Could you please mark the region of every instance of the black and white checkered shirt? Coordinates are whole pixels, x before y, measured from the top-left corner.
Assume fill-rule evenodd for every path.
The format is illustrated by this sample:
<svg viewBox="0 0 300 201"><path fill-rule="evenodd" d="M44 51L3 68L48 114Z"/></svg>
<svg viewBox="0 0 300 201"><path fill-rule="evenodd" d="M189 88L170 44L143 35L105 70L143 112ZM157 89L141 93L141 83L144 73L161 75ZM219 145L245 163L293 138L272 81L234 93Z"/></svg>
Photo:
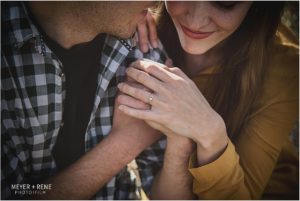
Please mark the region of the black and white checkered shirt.
<svg viewBox="0 0 300 201"><path fill-rule="evenodd" d="M62 118L64 109L65 87L64 67L60 61L44 42L43 38L31 20L23 3L15 2L2 2L2 13L1 80L1 163L2 167L1 171L2 199L18 197L12 188L12 184L26 184L30 181L39 182L46 178L55 174L57 170L52 151L60 129L63 123ZM101 55L101 63L103 70L98 76L95 102L85 135L85 147L86 151L96 146L111 131L115 97L117 90L117 84L124 79L126 65L134 59L145 57L163 63L166 58L162 48L152 49L148 53L143 55L138 49L132 48L131 40L123 40L107 35ZM117 176L113 178L95 195L95 199L139 199L135 175L125 167ZM163 153L166 141L161 140L139 155L136 160L144 189L147 193L151 185L155 173L162 164Z"/></svg>

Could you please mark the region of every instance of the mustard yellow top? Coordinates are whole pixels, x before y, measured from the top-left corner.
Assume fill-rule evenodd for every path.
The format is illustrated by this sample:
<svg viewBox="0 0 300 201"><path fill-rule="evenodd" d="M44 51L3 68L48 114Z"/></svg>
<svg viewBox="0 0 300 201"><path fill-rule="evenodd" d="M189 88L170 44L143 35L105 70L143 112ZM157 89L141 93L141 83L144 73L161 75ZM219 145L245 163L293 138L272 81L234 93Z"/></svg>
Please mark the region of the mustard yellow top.
<svg viewBox="0 0 300 201"><path fill-rule="evenodd" d="M253 112L250 116L250 121L240 135L238 139L234 144L230 141L225 151L218 159L211 163L200 167L193 167L191 161L189 170L194 178L193 191L200 199L290 199L299 199L299 174L298 155L289 137L293 127L297 121L298 117L298 102L299 90L298 86L299 82L298 78L299 56L298 41L286 28L281 26L277 32L278 40L276 46L273 50L271 65L267 68L267 76L262 87L266 89L264 94L258 101L254 103ZM205 85L204 84L208 77L213 75L208 72L205 72L193 79L201 91Z"/></svg>

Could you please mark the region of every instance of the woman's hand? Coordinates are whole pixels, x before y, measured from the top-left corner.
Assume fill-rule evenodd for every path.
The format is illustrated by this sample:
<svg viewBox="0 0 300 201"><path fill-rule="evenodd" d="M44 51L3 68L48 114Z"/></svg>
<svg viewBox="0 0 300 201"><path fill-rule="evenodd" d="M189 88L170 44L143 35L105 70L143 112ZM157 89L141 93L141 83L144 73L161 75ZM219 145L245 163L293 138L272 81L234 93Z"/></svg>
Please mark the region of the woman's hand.
<svg viewBox="0 0 300 201"><path fill-rule="evenodd" d="M176 134L194 140L197 144L205 153L218 152L227 145L227 139L226 128L223 119L211 107L192 80L190 80L179 68L169 68L162 64L147 60L140 60L131 64L127 71L127 76L143 85L152 91L148 91L123 83L118 86L123 93L128 95L143 102L151 105L151 109L140 109L128 104L126 101L120 101L120 110L129 115L138 118L146 120L150 125L168 135ZM205 154L204 159L208 155Z"/></svg>
<svg viewBox="0 0 300 201"><path fill-rule="evenodd" d="M153 48L157 48L158 46L158 41L156 25L155 21L151 13L148 11L146 18L138 24L137 28L138 34L138 40L139 46L142 52L144 53L148 52L149 40L150 42L150 43Z"/></svg>

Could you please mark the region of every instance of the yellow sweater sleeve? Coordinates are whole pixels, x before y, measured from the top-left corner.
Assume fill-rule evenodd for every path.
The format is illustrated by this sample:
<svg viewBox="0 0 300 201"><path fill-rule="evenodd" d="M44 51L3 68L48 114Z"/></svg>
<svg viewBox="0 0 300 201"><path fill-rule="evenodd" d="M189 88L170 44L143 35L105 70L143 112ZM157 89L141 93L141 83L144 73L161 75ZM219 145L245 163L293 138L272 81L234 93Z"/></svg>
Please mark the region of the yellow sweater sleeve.
<svg viewBox="0 0 300 201"><path fill-rule="evenodd" d="M200 167L194 168L190 168L190 172L194 178L193 185L193 192L197 195L199 199L247 199L250 197L247 189L245 185L243 180L244 176L243 170L239 167L239 157L235 150L234 146L230 141L224 153L215 161L207 165ZM192 156L192 160L196 160L196 156ZM189 167L192 167L191 162Z"/></svg>
<svg viewBox="0 0 300 201"><path fill-rule="evenodd" d="M287 47L280 47L279 52L273 60L264 84L265 91L261 98L255 105L252 113L247 124L237 140L234 144L230 141L224 153L218 159L211 163L200 167L193 167L191 162L189 171L194 178L193 191L200 199L260 199L274 170L284 146L293 127L298 118L298 64L298 49L291 50Z"/></svg>
<svg viewBox="0 0 300 201"><path fill-rule="evenodd" d="M231 141L223 154L215 161L209 164L199 167L189 169L194 178L193 191L200 199L259 199L261 196L274 169L279 156L298 115L298 99L291 99L280 102L274 103L265 108L254 116L249 122L247 126L234 146Z"/></svg>

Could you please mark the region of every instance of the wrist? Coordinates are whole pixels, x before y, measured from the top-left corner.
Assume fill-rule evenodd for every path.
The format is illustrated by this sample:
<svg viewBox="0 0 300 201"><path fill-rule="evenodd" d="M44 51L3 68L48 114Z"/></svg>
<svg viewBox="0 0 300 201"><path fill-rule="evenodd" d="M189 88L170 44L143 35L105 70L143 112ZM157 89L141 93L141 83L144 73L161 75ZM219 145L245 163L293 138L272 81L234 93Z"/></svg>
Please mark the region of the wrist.
<svg viewBox="0 0 300 201"><path fill-rule="evenodd" d="M184 164L188 163L190 157L195 147L195 143L190 139L185 137L177 136L173 136L169 137L168 135L167 140L167 144L164 157L164 163L166 163L176 165Z"/></svg>
<svg viewBox="0 0 300 201"><path fill-rule="evenodd" d="M198 165L200 165L200 166L208 164L214 161L222 155L226 148L228 144L228 138L227 140L221 141L217 143L213 144L209 147L204 148L198 145L197 146L197 157Z"/></svg>
<svg viewBox="0 0 300 201"><path fill-rule="evenodd" d="M215 160L223 153L227 146L229 140L227 135L225 123L224 123L223 119L211 129L210 132L207 132L207 135L203 136L203 135L199 137L195 138L195 140L197 147L197 157L199 165L202 165L207 164Z"/></svg>
<svg viewBox="0 0 300 201"><path fill-rule="evenodd" d="M217 114L213 121L210 122L212 123L206 127L208 128L197 128L197 130L193 132L194 134L192 138L193 140L197 145L197 147L199 147L203 149L204 150L208 150L215 146L221 142L227 141L228 136L227 135L226 126L224 120ZM199 134L199 129L201 132L201 134Z"/></svg>
<svg viewBox="0 0 300 201"><path fill-rule="evenodd" d="M118 156L119 160L118 162L121 164L125 165L134 159L139 152L139 150L137 146L132 146L131 141L129 140L124 139L122 135L117 131L116 130L112 130L108 135L101 143L104 141L107 141L107 143L111 148L112 146L112 152L116 155ZM111 149L107 149L108 152Z"/></svg>

